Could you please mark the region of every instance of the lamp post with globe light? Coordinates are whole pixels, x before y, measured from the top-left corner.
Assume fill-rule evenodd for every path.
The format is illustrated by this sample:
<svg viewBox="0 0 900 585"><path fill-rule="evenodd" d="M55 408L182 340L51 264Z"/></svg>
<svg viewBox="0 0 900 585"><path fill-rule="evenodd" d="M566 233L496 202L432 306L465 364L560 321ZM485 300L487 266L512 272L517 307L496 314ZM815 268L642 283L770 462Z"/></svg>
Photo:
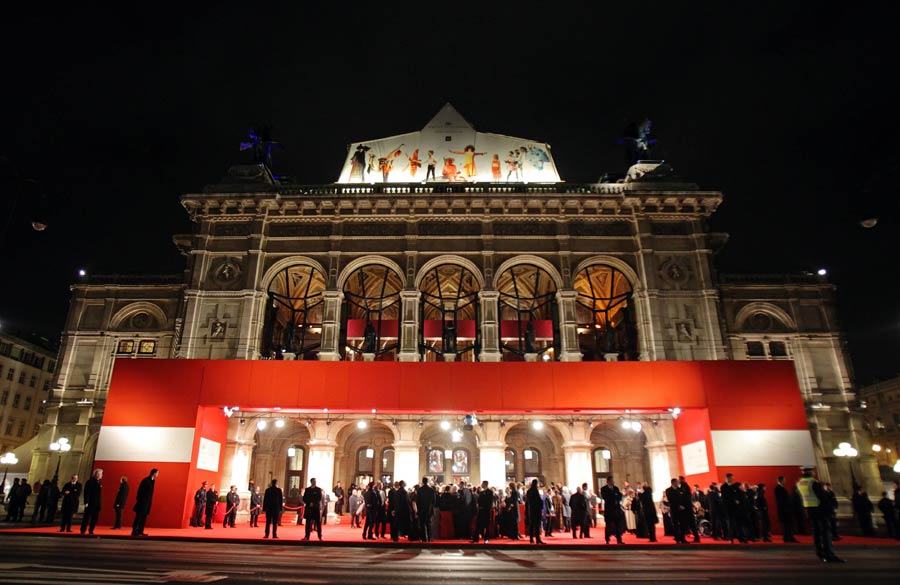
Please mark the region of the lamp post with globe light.
<svg viewBox="0 0 900 585"><path fill-rule="evenodd" d="M59 473L61 458L62 454L71 450L71 445L66 437L60 437L57 441L50 444L49 447L51 451L58 453L58 457L55 472L52 480L53 484L58 482Z"/></svg>
<svg viewBox="0 0 900 585"><path fill-rule="evenodd" d="M4 473L3 478L1 483L0 481L0 494L5 494L5 482L7 478L8 469L10 465L14 465L18 463L18 460L14 453L8 452L0 458L0 464L5 465Z"/></svg>
<svg viewBox="0 0 900 585"><path fill-rule="evenodd" d="M852 465L852 459L858 456L858 452L849 442L841 442L836 449L833 450L833 454L838 457L845 457L848 459L851 481L851 491L855 493L857 488L857 484Z"/></svg>

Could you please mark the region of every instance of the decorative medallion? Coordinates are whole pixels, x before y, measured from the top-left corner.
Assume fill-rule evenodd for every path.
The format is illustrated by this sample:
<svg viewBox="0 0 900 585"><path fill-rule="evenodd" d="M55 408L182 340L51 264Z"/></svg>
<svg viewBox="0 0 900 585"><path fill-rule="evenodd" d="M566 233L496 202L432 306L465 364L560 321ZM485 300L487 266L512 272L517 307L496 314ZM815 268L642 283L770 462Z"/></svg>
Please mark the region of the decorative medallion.
<svg viewBox="0 0 900 585"><path fill-rule="evenodd" d="M679 288L684 285L690 280L691 272L689 268L679 259L673 257L669 257L660 264L659 273L664 282L674 288Z"/></svg>

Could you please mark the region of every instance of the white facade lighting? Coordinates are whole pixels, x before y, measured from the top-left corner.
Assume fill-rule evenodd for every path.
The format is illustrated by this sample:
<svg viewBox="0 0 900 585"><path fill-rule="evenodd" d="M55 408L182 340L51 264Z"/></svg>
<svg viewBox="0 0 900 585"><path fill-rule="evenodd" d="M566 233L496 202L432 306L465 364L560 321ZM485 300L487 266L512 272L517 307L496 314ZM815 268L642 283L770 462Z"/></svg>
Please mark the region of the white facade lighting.
<svg viewBox="0 0 900 585"><path fill-rule="evenodd" d="M440 428L445 431L446 431L450 430L451 426L450 422L443 419L440 423Z"/></svg>
<svg viewBox="0 0 900 585"><path fill-rule="evenodd" d="M540 431L544 429L544 424L541 420L536 420L532 422L532 428L537 431Z"/></svg>
<svg viewBox="0 0 900 585"><path fill-rule="evenodd" d="M265 420L259 420L257 423L257 429L261 431L265 429L267 426L267 421Z"/></svg>
<svg viewBox="0 0 900 585"><path fill-rule="evenodd" d="M357 428L359 429L363 429L367 428L368 424L365 420L359 420L356 424Z"/></svg>
<svg viewBox="0 0 900 585"><path fill-rule="evenodd" d="M882 451L882 448L880 444L873 444L872 447L872 451L877 453Z"/></svg>
<svg viewBox="0 0 900 585"><path fill-rule="evenodd" d="M284 419L277 419L274 424L276 428L282 428L285 426L285 422Z"/></svg>

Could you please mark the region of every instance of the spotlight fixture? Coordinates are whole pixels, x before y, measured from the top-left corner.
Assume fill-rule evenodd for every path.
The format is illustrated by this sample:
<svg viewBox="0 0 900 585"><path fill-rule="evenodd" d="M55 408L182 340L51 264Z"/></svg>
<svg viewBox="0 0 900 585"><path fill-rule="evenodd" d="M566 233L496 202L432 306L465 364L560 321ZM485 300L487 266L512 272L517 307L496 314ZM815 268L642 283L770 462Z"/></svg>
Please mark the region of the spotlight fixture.
<svg viewBox="0 0 900 585"><path fill-rule="evenodd" d="M285 426L285 422L284 419L276 419L275 423L274 423L276 428L282 428Z"/></svg>
<svg viewBox="0 0 900 585"><path fill-rule="evenodd" d="M308 418L306 421L306 425L307 427L311 427L313 424L313 422L311 418Z"/></svg>
<svg viewBox="0 0 900 585"><path fill-rule="evenodd" d="M501 428L505 427L506 426L506 422L505 420L501 418L499 422Z"/></svg>
<svg viewBox="0 0 900 585"><path fill-rule="evenodd" d="M233 415L233 409L230 408L226 406L223 409L224 415L229 418Z"/></svg>
<svg viewBox="0 0 900 585"><path fill-rule="evenodd" d="M817 270L817 274L820 276L826 276L827 274L827 270L824 268L820 268Z"/></svg>
<svg viewBox="0 0 900 585"><path fill-rule="evenodd" d="M882 449L882 448L880 444L873 444L872 447L872 451L878 453L876 452L880 452Z"/></svg>
<svg viewBox="0 0 900 585"><path fill-rule="evenodd" d="M532 422L532 428L537 431L539 431L543 430L544 426L543 422L539 420L536 420Z"/></svg>
<svg viewBox="0 0 900 585"><path fill-rule="evenodd" d="M246 419L244 418L240 418L239 420L239 424L242 425L246 424Z"/></svg>
<svg viewBox="0 0 900 585"><path fill-rule="evenodd" d="M397 423L398 424L396 419L392 419L391 421L391 425L394 427L397 427Z"/></svg>
<svg viewBox="0 0 900 585"><path fill-rule="evenodd" d="M668 410L672 415L673 419L677 419L680 414L681 414L682 410L678 407L672 407L674 408L669 408Z"/></svg>
<svg viewBox="0 0 900 585"><path fill-rule="evenodd" d="M267 426L267 421L263 419L262 419L257 422L257 429L261 431L265 429Z"/></svg>
<svg viewBox="0 0 900 585"><path fill-rule="evenodd" d="M574 426L574 420L570 419L568 422L568 426L569 428L573 428Z"/></svg>
<svg viewBox="0 0 900 585"><path fill-rule="evenodd" d="M417 425L418 423L418 428L420 428L420 429L424 427L424 421L421 419L419 419Z"/></svg>
<svg viewBox="0 0 900 585"><path fill-rule="evenodd" d="M450 422L446 420L442 420L440 423L440 428L445 431L446 431L450 430L451 426Z"/></svg>
<svg viewBox="0 0 900 585"><path fill-rule="evenodd" d="M593 420L588 420L587 423L588 428L593 428L594 424Z"/></svg>
<svg viewBox="0 0 900 585"><path fill-rule="evenodd" d="M357 421L356 425L358 429L363 429L367 428L368 424L365 420L361 420Z"/></svg>

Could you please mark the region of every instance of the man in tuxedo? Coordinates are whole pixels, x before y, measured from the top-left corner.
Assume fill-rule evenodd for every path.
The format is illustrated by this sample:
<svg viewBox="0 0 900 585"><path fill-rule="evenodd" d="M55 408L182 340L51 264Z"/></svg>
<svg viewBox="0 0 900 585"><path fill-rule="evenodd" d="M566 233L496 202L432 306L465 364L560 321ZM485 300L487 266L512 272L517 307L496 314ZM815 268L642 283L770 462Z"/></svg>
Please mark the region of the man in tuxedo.
<svg viewBox="0 0 900 585"><path fill-rule="evenodd" d="M431 542L433 538L431 527L431 523L434 510L434 504L436 500L436 494L433 488L428 485L428 477L422 477L422 483L417 492L416 502L418 513L418 519L420 535L423 542Z"/></svg>
<svg viewBox="0 0 900 585"><path fill-rule="evenodd" d="M81 534L85 534L86 529L92 535L98 520L101 502L102 485L101 481L103 474L103 469L96 469L91 477L84 485L83 491L84 507L83 516L80 531Z"/></svg>
<svg viewBox="0 0 900 585"><path fill-rule="evenodd" d="M144 531L146 519L151 510L153 494L155 489L155 481L158 474L158 469L153 468L148 476L141 481L137 493L135 505L133 509L136 514L132 529L132 536L144 536L148 535Z"/></svg>
<svg viewBox="0 0 900 585"><path fill-rule="evenodd" d="M262 506L262 499L258 491L258 487L254 483L250 487L250 527L258 527L258 519Z"/></svg>
<svg viewBox="0 0 900 585"><path fill-rule="evenodd" d="M335 506L335 512L337 516L342 516L345 499L345 495L344 488L339 480L334 487L333 490L336 499Z"/></svg>
<svg viewBox="0 0 900 585"><path fill-rule="evenodd" d="M622 538L622 534L625 530L625 521L624 512L621 507L622 494L619 488L615 485L613 476L608 476L605 484L601 489L600 497L603 501L605 528L605 536L606 544L609 544L611 537L615 537L619 544L623 544Z"/></svg>
<svg viewBox="0 0 900 585"><path fill-rule="evenodd" d="M240 497L237 491L237 487L233 485L230 486L230 490L226 496L226 513L223 522L223 527L235 527L236 516L238 508L240 504Z"/></svg>
<svg viewBox="0 0 900 585"><path fill-rule="evenodd" d="M284 502L282 489L277 486L277 479L273 479L269 488L267 488L264 494L262 506L266 515L265 538L269 538L270 526L273 539L277 539L277 529Z"/></svg>
<svg viewBox="0 0 900 585"><path fill-rule="evenodd" d="M783 541L786 543L797 543L798 541L793 535L793 515L794 517L793 505L791 496L785 486L785 476L778 476L774 492L778 517L782 527Z"/></svg>
<svg viewBox="0 0 900 585"><path fill-rule="evenodd" d="M73 474L69 482L63 485L61 492L62 496L61 523L59 532L71 532L72 516L77 511L78 503L82 490L82 484L78 482L78 474Z"/></svg>
<svg viewBox="0 0 900 585"><path fill-rule="evenodd" d="M304 518L306 525L305 536L303 540L308 540L313 529L317 530L318 540L322 541L321 518L321 507L323 499L323 494L322 489L316 486L316 478L310 479L310 486L304 491L303 500L305 506L304 513Z"/></svg>

